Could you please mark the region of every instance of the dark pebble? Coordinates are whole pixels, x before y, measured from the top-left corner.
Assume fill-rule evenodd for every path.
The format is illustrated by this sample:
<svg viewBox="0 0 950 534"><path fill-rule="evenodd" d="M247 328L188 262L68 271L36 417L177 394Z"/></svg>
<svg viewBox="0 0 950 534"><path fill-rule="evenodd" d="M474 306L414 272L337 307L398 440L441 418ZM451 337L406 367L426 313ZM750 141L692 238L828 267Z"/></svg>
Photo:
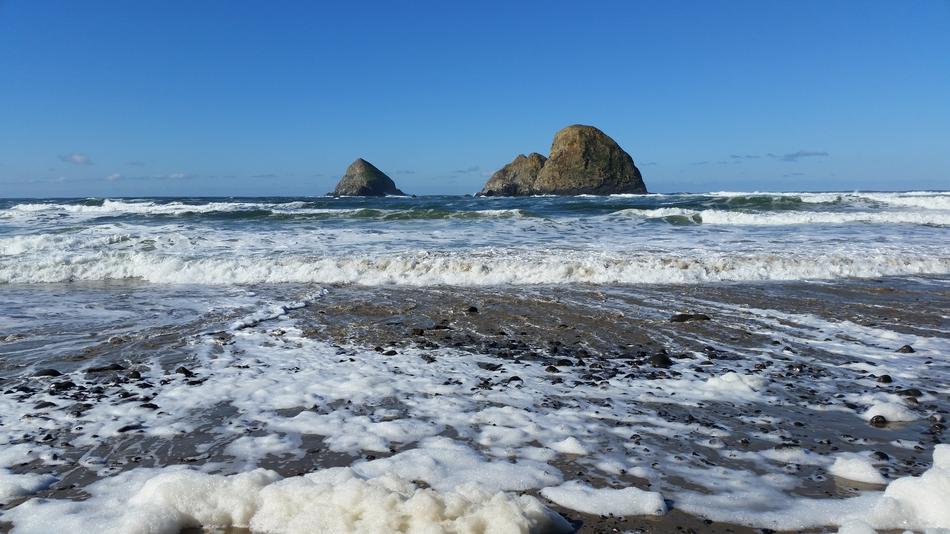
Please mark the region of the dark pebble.
<svg viewBox="0 0 950 534"><path fill-rule="evenodd" d="M141 407L149 409L156 410L159 408L157 404L151 403L144 403L140 405Z"/></svg>
<svg viewBox="0 0 950 534"><path fill-rule="evenodd" d="M882 375L877 378L877 382L885 384L893 383L891 382L893 381L891 376L884 374L886 375Z"/></svg>
<svg viewBox="0 0 950 534"><path fill-rule="evenodd" d="M51 385L50 389L54 391L64 391L75 388L77 386L71 381L66 381L58 382Z"/></svg>
<svg viewBox="0 0 950 534"><path fill-rule="evenodd" d="M134 370L128 373L127 377L130 379L137 380L142 378L141 372Z"/></svg>
<svg viewBox="0 0 950 534"><path fill-rule="evenodd" d="M687 314L676 314L669 318L670 322L679 323L693 321L707 321L712 319L708 315L702 314Z"/></svg>
<svg viewBox="0 0 950 534"><path fill-rule="evenodd" d="M411 335L414 336L424 336L426 331L422 328L413 328L411 331Z"/></svg>
<svg viewBox="0 0 950 534"><path fill-rule="evenodd" d="M195 376L195 374L184 366L180 366L174 371L178 374L184 375L186 377L190 378Z"/></svg>
<svg viewBox="0 0 950 534"><path fill-rule="evenodd" d="M127 425L119 428L116 432L123 433L144 428L142 425L138 424L130 424L132 425Z"/></svg>
<svg viewBox="0 0 950 534"><path fill-rule="evenodd" d="M560 372L558 368L554 366L547 366L545 369L546 372L551 373L558 373Z"/></svg>
<svg viewBox="0 0 950 534"><path fill-rule="evenodd" d="M668 368L673 365L673 361L667 355L663 354L657 354L650 356L649 361L652 366L662 368Z"/></svg>
<svg viewBox="0 0 950 534"><path fill-rule="evenodd" d="M897 390L897 394L902 396L911 397L915 398L920 397L924 394L922 391L916 388L910 388L898 391Z"/></svg>
<svg viewBox="0 0 950 534"><path fill-rule="evenodd" d="M914 353L916 352L914 348L912 346L908 345L904 345L902 346L895 351L898 353Z"/></svg>
<svg viewBox="0 0 950 534"><path fill-rule="evenodd" d="M35 409L43 409L57 406L56 404L48 401L41 401L34 406Z"/></svg>
<svg viewBox="0 0 950 534"><path fill-rule="evenodd" d="M436 359L435 357L429 354L425 354L420 357L427 363L433 363L437 360Z"/></svg>
<svg viewBox="0 0 950 534"><path fill-rule="evenodd" d="M381 353L385 356L393 356L398 354L397 351L393 350L387 350Z"/></svg>
<svg viewBox="0 0 950 534"><path fill-rule="evenodd" d="M84 371L87 373L93 373L112 372L125 370L126 368L120 364L116 363L113 363L108 365L88 368Z"/></svg>
<svg viewBox="0 0 950 534"><path fill-rule="evenodd" d="M870 425L877 427L883 427L887 425L887 421L885 417L880 415L876 415L870 419Z"/></svg>
<svg viewBox="0 0 950 534"><path fill-rule="evenodd" d="M62 373L55 369L42 369L33 374L34 377L57 377L62 375Z"/></svg>
<svg viewBox="0 0 950 534"><path fill-rule="evenodd" d="M479 312L478 308L474 306L470 306L466 309L466 313L473 314L478 314Z"/></svg>

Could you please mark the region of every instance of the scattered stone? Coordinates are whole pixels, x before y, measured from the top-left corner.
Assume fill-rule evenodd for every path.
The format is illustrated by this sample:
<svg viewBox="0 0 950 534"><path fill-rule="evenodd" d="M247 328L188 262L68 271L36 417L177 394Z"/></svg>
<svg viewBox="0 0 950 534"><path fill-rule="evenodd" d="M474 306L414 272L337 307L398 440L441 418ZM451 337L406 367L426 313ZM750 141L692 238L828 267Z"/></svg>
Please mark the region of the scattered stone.
<svg viewBox="0 0 950 534"><path fill-rule="evenodd" d="M34 406L34 409L42 409L54 407L58 407L55 403L47 401L41 401Z"/></svg>
<svg viewBox="0 0 950 534"><path fill-rule="evenodd" d="M902 346L895 351L898 353L913 353L917 352L915 350L912 346L908 345L904 345Z"/></svg>
<svg viewBox="0 0 950 534"><path fill-rule="evenodd" d="M425 329L421 328L413 328L411 331L411 335L414 336L424 336L425 334Z"/></svg>
<svg viewBox="0 0 950 534"><path fill-rule="evenodd" d="M126 369L125 367L120 364L116 363L112 363L104 366L92 367L85 370L87 374L122 371Z"/></svg>
<svg viewBox="0 0 950 534"><path fill-rule="evenodd" d="M470 306L466 309L466 313L471 314L478 314L479 312L478 308L474 306Z"/></svg>
<svg viewBox="0 0 950 534"><path fill-rule="evenodd" d="M136 430L140 430L144 428L144 426L140 424L129 424L131 425L126 425L119 428L116 432L123 433Z"/></svg>
<svg viewBox="0 0 950 534"><path fill-rule="evenodd" d="M64 391L75 388L76 384L68 380L55 383L50 386L50 389L54 391Z"/></svg>
<svg viewBox="0 0 950 534"><path fill-rule="evenodd" d="M873 416L869 421L872 426L879 427L885 427L888 422L884 416L880 415Z"/></svg>
<svg viewBox="0 0 950 534"><path fill-rule="evenodd" d="M181 366L176 369L175 368L175 373L183 375L188 378L194 377L195 373L183 366Z"/></svg>
<svg viewBox="0 0 950 534"><path fill-rule="evenodd" d="M891 376L884 374L886 375L882 375L877 378L877 382L885 384L889 384L893 381Z"/></svg>
<svg viewBox="0 0 950 534"><path fill-rule="evenodd" d="M141 407L149 409L156 410L159 408L158 405L148 402L140 405Z"/></svg>
<svg viewBox="0 0 950 534"><path fill-rule="evenodd" d="M385 356L394 356L398 354L397 351L389 349L381 353Z"/></svg>
<svg viewBox="0 0 950 534"><path fill-rule="evenodd" d="M57 377L62 375L62 373L55 369L42 369L33 374L34 377Z"/></svg>
<svg viewBox="0 0 950 534"><path fill-rule="evenodd" d="M712 319L709 316L704 314L700 314L680 313L672 316L669 320L671 322L678 323L694 321L707 321Z"/></svg>
<svg viewBox="0 0 950 534"><path fill-rule="evenodd" d="M655 354L649 357L648 361L652 366L660 368L668 368L673 365L673 361L666 354L658 353L660 354Z"/></svg>

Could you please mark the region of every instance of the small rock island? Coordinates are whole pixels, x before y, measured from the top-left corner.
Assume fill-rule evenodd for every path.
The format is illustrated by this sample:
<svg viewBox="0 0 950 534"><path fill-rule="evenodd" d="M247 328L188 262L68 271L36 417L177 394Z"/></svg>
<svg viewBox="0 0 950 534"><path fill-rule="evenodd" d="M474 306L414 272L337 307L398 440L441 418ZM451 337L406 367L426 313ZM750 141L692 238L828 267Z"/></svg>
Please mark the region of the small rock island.
<svg viewBox="0 0 950 534"><path fill-rule="evenodd" d="M492 175L478 196L576 195L585 194L602 195L629 193L640 194L647 192L640 173L630 155L626 152L611 138L595 127L583 125L571 125L557 132L553 141L549 157L536 153L518 156L510 163Z"/></svg>
<svg viewBox="0 0 950 534"><path fill-rule="evenodd" d="M330 195L337 196L406 196L403 192L397 188L393 180L379 169L364 159L358 157L347 169L344 175L338 183L335 189Z"/></svg>

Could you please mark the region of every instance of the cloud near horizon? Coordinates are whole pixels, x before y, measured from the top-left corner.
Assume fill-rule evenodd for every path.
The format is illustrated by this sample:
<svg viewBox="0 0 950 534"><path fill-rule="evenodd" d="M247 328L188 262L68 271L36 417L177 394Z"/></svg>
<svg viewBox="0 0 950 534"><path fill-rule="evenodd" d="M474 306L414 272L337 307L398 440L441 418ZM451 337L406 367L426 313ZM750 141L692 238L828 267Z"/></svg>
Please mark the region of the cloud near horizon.
<svg viewBox="0 0 950 534"><path fill-rule="evenodd" d="M769 154L769 157L777 158L786 162L796 162L802 158L813 157L822 157L829 156L829 153L825 151L818 151L800 150L792 153L787 153L781 156L777 156L773 154Z"/></svg>
<svg viewBox="0 0 950 534"><path fill-rule="evenodd" d="M93 163L88 155L81 153L72 153L65 155L60 155L59 158L61 161L78 165L93 165Z"/></svg>

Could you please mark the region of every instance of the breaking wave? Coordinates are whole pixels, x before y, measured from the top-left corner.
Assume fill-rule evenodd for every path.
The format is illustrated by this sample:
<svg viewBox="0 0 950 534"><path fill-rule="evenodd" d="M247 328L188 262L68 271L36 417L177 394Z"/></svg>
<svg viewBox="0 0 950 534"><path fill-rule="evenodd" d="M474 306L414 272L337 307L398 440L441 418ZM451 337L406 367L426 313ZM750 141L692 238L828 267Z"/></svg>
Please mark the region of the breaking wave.
<svg viewBox="0 0 950 534"><path fill-rule="evenodd" d="M572 284L688 284L707 282L824 279L950 273L950 255L936 256L931 254L905 255L884 252L856 255L852 253L830 254L708 254L689 257L645 254L626 257L590 257L576 253L550 254L508 254L497 256L467 254L431 253L374 257L351 257L265 256L185 258L179 256L133 252L54 255L28 261L17 261L16 256L0 260L0 283L44 283L133 279L157 283L209 284L308 283L427 286L432 285L482 286L489 285Z"/></svg>

